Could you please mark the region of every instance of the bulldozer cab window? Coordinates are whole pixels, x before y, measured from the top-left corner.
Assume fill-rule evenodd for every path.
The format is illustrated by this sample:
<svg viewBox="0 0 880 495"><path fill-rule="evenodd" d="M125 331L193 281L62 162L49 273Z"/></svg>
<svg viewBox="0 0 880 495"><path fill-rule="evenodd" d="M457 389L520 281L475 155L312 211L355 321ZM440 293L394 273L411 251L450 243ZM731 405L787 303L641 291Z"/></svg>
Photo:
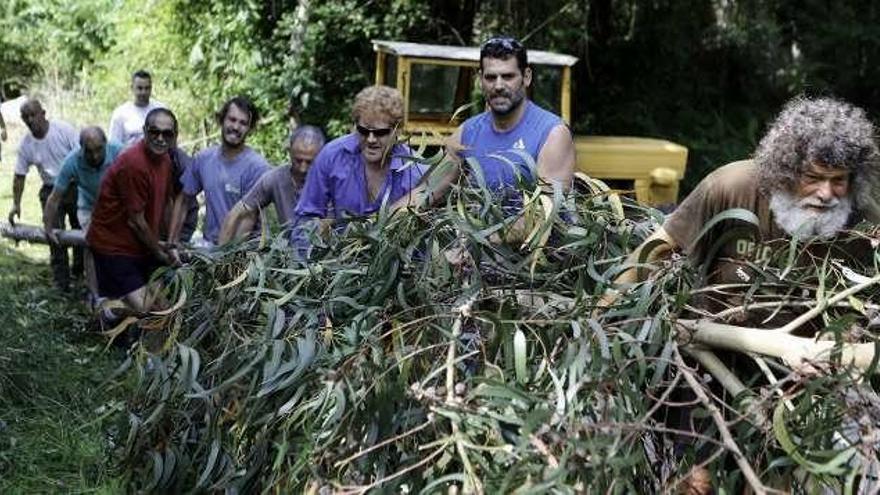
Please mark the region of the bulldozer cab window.
<svg viewBox="0 0 880 495"><path fill-rule="evenodd" d="M558 67L532 65L532 72L533 76L531 87L529 93L529 97L538 105L558 115L561 115L561 99L562 69Z"/></svg>
<svg viewBox="0 0 880 495"><path fill-rule="evenodd" d="M384 73L381 75L382 77L383 84L394 87L397 83L397 73L398 57L391 54L386 54L385 57Z"/></svg>
<svg viewBox="0 0 880 495"><path fill-rule="evenodd" d="M428 120L446 124L451 120L457 109L471 102L476 80L476 73L474 68L451 65L445 65L421 63L412 63L411 68L411 80L409 98L409 119L423 121ZM466 111L458 114L457 122L477 112L471 111Z"/></svg>

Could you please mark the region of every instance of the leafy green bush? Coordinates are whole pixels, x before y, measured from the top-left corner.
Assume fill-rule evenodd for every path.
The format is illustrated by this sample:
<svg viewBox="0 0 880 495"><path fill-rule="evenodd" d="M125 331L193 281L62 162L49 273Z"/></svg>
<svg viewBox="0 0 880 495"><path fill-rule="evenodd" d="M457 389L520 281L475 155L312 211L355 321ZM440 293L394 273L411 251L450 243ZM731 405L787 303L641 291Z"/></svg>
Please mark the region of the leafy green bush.
<svg viewBox="0 0 880 495"><path fill-rule="evenodd" d="M760 360L768 371L705 364L706 327L682 319L692 310L691 287L699 272L679 258L659 266L649 280L630 289L628 297L596 314L597 298L612 278L628 267L623 256L655 226L649 211L628 203L625 210L596 183L579 181L584 187L567 201L557 196L546 218L535 192L524 190L528 240L510 245L493 238L507 235L514 221L492 197L479 189L459 188L441 209L352 221L316 248L308 264L294 257L285 237L246 243L209 254L197 254L191 265L177 274L172 309L140 322L147 333L139 360L141 383L129 403L131 418L123 458L133 488L153 492L211 490L304 492L308 490L433 492L456 486L464 492L576 492L655 493L678 488L691 468L704 465L718 491L739 492L746 485L809 490L821 486L836 490L874 482L870 475L879 455L872 435L877 395L841 357L846 342L861 341L874 352L875 334L856 331L853 322L867 323L856 308L875 308L877 275L856 300L845 271L830 270L827 259L794 269L791 259L802 247L792 242L763 269L767 278L740 288L751 296L743 304L777 305L781 312L824 303L825 332L833 351L804 368L769 358ZM665 417L686 403L699 424L694 431ZM574 205L565 222L557 215L563 204ZM725 312L743 311L731 297ZM756 340L769 340L780 333L768 331ZM691 354L707 367L693 369ZM855 274L872 268L852 265Z"/></svg>
<svg viewBox="0 0 880 495"><path fill-rule="evenodd" d="M563 486L587 482L580 475L566 474L568 467L588 461L593 483L608 485L628 471L624 485L640 491L654 482L637 479L635 468L643 464L640 440L634 437L614 447L600 425L612 415L632 419L646 405L642 390L610 386L635 353L656 351L616 348L631 337L608 335L589 321L589 302L609 259L619 258L637 238L636 225L615 215L604 193L581 195L577 210L583 221L570 225L542 217L539 203L530 202L536 233L523 251L491 242L490 237L506 229L502 208L478 192L465 190L444 209L413 215L380 216L375 222L354 220L307 264L295 261L284 237L257 251L251 243L208 257L199 256L180 277L176 294L179 310L144 325L165 329L170 336L134 398L126 461L139 488L158 491L233 488L244 492L272 488L297 493L309 487L381 486L392 491L437 488L452 483L503 493L519 486ZM658 324L645 337L645 348L663 348L664 329ZM541 247L542 233L556 224L558 245ZM633 408L606 410L599 403L629 401Z"/></svg>

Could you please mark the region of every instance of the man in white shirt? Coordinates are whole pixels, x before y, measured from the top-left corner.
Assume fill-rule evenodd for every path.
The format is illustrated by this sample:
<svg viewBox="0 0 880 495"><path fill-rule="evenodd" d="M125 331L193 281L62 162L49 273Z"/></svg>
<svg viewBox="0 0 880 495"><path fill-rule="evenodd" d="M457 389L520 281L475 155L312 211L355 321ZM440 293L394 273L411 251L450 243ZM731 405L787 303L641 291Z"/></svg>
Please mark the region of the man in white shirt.
<svg viewBox="0 0 880 495"><path fill-rule="evenodd" d="M8 136L7 134L7 130L5 122L2 115L2 112L0 112L0 141L6 141ZM0 104L2 104L2 98L0 98ZM0 161L2 161L2 156L0 156Z"/></svg>
<svg viewBox="0 0 880 495"><path fill-rule="evenodd" d="M8 216L9 223L14 225L15 219L21 215L21 200L25 185L25 178L31 166L36 166L44 186L38 191L43 211L66 156L79 146L78 132L71 124L58 120L49 121L40 102L35 99L30 99L21 106L20 113L22 120L31 132L23 138L19 147L13 182L13 204ZM50 263L52 267L55 287L66 292L69 288L71 272L68 266L68 257L67 248L50 244ZM80 225L77 219L77 188L69 188L59 207L56 228L65 228L65 218L67 218L71 228L79 229ZM82 275L83 270L82 248L74 248L73 275Z"/></svg>
<svg viewBox="0 0 880 495"><path fill-rule="evenodd" d="M138 70L132 76L131 88L134 99L124 103L113 111L109 127L109 140L121 143L126 147L140 140L143 136L143 128L146 115L155 108L167 108L164 104L155 100L151 101L152 82L150 73L144 70Z"/></svg>

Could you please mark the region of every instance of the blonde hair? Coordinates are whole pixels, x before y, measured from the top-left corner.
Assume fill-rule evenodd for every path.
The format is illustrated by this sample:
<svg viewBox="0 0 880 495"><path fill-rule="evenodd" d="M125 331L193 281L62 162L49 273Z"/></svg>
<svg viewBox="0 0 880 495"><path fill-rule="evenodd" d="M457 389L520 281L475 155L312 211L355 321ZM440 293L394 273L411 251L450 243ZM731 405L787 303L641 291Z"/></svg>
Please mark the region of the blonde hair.
<svg viewBox="0 0 880 495"><path fill-rule="evenodd" d="M401 93L396 89L391 87L378 85L364 88L356 95L352 110L352 118L354 122L358 121L361 116L368 113L376 113L388 117L395 125L403 120L404 112L404 103Z"/></svg>

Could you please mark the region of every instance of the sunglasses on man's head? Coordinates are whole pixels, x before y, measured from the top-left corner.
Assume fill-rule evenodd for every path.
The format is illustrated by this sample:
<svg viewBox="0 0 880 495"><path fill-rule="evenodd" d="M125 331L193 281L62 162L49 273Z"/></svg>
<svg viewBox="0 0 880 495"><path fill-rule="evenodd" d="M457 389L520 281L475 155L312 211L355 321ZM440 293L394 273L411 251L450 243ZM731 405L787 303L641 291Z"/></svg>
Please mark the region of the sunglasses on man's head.
<svg viewBox="0 0 880 495"><path fill-rule="evenodd" d="M167 140L171 140L175 138L176 134L173 129L160 129L151 127L147 129L147 133L151 138L155 138L162 137Z"/></svg>
<svg viewBox="0 0 880 495"><path fill-rule="evenodd" d="M517 40L513 38L507 37L494 37L496 38L491 38L482 44L481 49L500 47L506 50L519 50L523 49L523 45Z"/></svg>
<svg viewBox="0 0 880 495"><path fill-rule="evenodd" d="M355 124L356 129L359 134L364 137L367 137L371 134L378 138L384 137L389 135L395 128L389 128L373 129L363 126L359 124Z"/></svg>

